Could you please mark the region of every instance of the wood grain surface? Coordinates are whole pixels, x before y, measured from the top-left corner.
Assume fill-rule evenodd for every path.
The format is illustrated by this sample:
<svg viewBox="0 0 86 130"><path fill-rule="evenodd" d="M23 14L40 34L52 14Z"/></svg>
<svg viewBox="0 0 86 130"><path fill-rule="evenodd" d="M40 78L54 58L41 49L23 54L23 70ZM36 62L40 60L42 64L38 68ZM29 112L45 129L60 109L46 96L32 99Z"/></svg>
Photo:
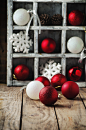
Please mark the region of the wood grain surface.
<svg viewBox="0 0 86 130"><path fill-rule="evenodd" d="M39 100L31 100L26 94L26 90L25 90L22 92L24 93L20 92L20 87L6 87L8 86L4 84L0 84L0 130L86 130L86 88L80 88L80 92L78 96L75 99L71 100L66 99L65 97L61 95L60 97L54 105L50 106L46 106L42 104ZM60 91L59 93L61 93Z"/></svg>
<svg viewBox="0 0 86 130"><path fill-rule="evenodd" d="M20 126L20 122L21 110L21 105L22 99L21 101L22 97L22 92L20 92L20 88L16 87L18 88L12 87L7 87L7 85L1 85L0 83L0 130L19 130Z"/></svg>
<svg viewBox="0 0 86 130"><path fill-rule="evenodd" d="M31 100L26 94L25 90L24 89L23 100L23 107L22 122L22 130L58 130L58 127L56 118L54 110L54 106L50 107L48 107L44 105L38 100Z"/></svg>
<svg viewBox="0 0 86 130"><path fill-rule="evenodd" d="M80 95L82 99L83 104L84 104L86 110L86 88L80 88Z"/></svg>
<svg viewBox="0 0 86 130"><path fill-rule="evenodd" d="M60 100L57 101L55 107L56 113L58 118L59 126L60 130L86 130L86 110L79 95L74 99L73 100L69 100L64 97L63 98L62 94Z"/></svg>

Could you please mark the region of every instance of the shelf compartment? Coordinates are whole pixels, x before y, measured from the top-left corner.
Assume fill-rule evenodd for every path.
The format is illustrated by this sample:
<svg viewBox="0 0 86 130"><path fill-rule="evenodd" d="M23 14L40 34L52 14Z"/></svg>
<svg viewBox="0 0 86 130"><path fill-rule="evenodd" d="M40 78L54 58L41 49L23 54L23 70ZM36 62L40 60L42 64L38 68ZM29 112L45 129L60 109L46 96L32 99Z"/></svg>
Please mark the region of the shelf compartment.
<svg viewBox="0 0 86 130"><path fill-rule="evenodd" d="M13 6L13 15L14 13L14 12L18 9L22 8L28 11L29 10L33 10L33 3L31 2L27 3L29 2L19 2L15 3L14 1ZM17 25L14 23L13 21L13 25ZM22 15L22 17L23 17L23 16Z"/></svg>
<svg viewBox="0 0 86 130"><path fill-rule="evenodd" d="M59 62L61 65L61 58L39 58L39 63L38 67L39 65L38 69L39 68L38 72L38 76L39 76L43 75L40 73L40 67L43 65L44 68L46 63L48 64L48 61L51 60L52 60L58 64Z"/></svg>
<svg viewBox="0 0 86 130"><path fill-rule="evenodd" d="M85 32L81 30L70 30L66 31L66 52L69 53L70 53L67 48L67 42L71 37L75 36L80 37L83 41L85 44ZM71 52L71 54L72 54L72 53Z"/></svg>
<svg viewBox="0 0 86 130"><path fill-rule="evenodd" d="M82 75L80 79L81 80L76 81L79 82L85 82L85 62L83 61L80 65L78 62L79 59L77 58L67 58L66 61L66 75L68 82L70 79L68 75L68 71L73 67L77 66L81 68L82 70Z"/></svg>
<svg viewBox="0 0 86 130"><path fill-rule="evenodd" d="M14 73L14 69L17 65L22 64L26 65L28 67L30 72L29 71L29 76L27 80L26 81L30 80L34 80L34 59L32 58L13 58L13 66L12 70ZM19 82L20 82L20 81L19 80Z"/></svg>
<svg viewBox="0 0 86 130"><path fill-rule="evenodd" d="M42 49L41 50L41 45L42 41L46 38L52 38L56 43L56 49L50 54L52 55L54 53L61 53L61 43L60 45L61 41L61 31L56 30L58 31L56 31L52 30L54 31L50 30L46 30L48 31L43 30L41 34L40 34L38 38L39 50L38 48L39 52L40 53L44 53Z"/></svg>
<svg viewBox="0 0 86 130"><path fill-rule="evenodd" d="M28 32L29 40L31 39L33 43L31 47L30 45L30 48L28 52L29 53L34 53L34 32L35 31L31 30ZM16 34L21 32L19 31L21 31L23 30L14 30L13 33ZM14 49L13 49L13 53L19 53L17 54L23 53L23 51L17 52L14 51ZM25 35L24 31L24 29L23 32ZM21 42L21 44L22 44L22 43ZM25 44L25 43L24 42L24 44Z"/></svg>
<svg viewBox="0 0 86 130"><path fill-rule="evenodd" d="M71 3L73 4L68 3L67 6L67 25L73 26L68 22L68 16L70 12L74 10L78 10L82 12L85 16L84 21L80 26L83 26L81 25L86 26L86 12L85 14L86 3L80 3L82 4L76 3Z"/></svg>

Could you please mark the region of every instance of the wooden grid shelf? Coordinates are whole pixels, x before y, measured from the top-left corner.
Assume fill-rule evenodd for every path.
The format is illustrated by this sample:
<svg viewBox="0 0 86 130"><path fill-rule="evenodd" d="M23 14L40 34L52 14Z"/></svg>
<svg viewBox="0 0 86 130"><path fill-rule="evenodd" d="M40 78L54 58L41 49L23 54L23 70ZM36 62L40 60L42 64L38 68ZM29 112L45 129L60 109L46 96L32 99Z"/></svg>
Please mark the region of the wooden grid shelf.
<svg viewBox="0 0 86 130"><path fill-rule="evenodd" d="M45 0L47 1L43 0L33 0L33 2L60 2L64 3L62 2L66 3L64 2L71 3L76 3L74 2L79 3L85 3L86 1L86 0ZM15 2L32 2L32 0L12 0Z"/></svg>
<svg viewBox="0 0 86 130"><path fill-rule="evenodd" d="M85 48L86 46L86 35L85 31L86 29L86 25L84 26L71 26L67 25L67 5L70 3L86 3L86 0L45 0L47 1L43 0L12 0L14 1L8 0L8 6L7 4L8 10L8 27L7 31L8 31L7 37L8 41L7 48L7 85L10 86L19 86L28 85L26 84L30 81L21 81L13 80L12 77L13 63L15 64L17 63L14 63L14 58L16 62L16 60L17 58L22 59L26 58L25 64L28 59L33 59L34 63L33 69L34 73L34 77L33 80L39 76L39 66L40 58L60 58L61 60L62 70L62 74L66 75L66 67L67 63L66 63L68 58L74 58L72 59L79 58L80 54L76 54L68 53L66 51L66 44L67 38L66 40L67 35L67 31L82 31L84 32L85 42ZM39 33L38 35L39 26L37 26L37 19L35 15L33 22L33 26L30 27L30 30L34 32L34 46L33 53L24 54L22 53L14 53L12 48L12 44L10 43L9 38L13 33L13 31L15 31L26 30L26 26L19 26L13 25L13 23L12 19L14 3L16 3L23 2L32 3L33 11L34 9L37 14L39 2L42 3L40 2L48 3L53 2L57 3L61 3L62 9L61 7L61 11L63 18L63 22L62 26L41 26L41 30L44 31L61 31L61 53L50 54L42 53L39 52L39 45L38 47L39 39ZM76 82L78 83L80 87L86 87L86 59L84 63L85 78L84 81ZM84 5L85 11L86 14L86 4Z"/></svg>

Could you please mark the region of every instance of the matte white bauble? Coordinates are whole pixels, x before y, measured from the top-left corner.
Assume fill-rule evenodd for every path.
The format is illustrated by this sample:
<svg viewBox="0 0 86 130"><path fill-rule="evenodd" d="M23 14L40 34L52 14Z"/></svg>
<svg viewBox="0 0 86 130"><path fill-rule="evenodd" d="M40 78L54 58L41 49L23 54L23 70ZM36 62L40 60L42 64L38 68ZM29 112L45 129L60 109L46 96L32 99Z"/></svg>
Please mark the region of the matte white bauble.
<svg viewBox="0 0 86 130"><path fill-rule="evenodd" d="M22 26L20 25L24 25L28 23L30 19L30 16L28 12L27 14L27 10L20 8L21 9L17 9L14 13L13 16L13 20L15 23L16 24Z"/></svg>
<svg viewBox="0 0 86 130"><path fill-rule="evenodd" d="M68 40L67 45L67 49L72 53L80 53L82 50L84 46L84 43L81 38L77 37L72 37Z"/></svg>
<svg viewBox="0 0 86 130"><path fill-rule="evenodd" d="M35 100L39 99L39 94L40 90L45 86L39 81L32 81L27 85L26 90L26 92L28 96L32 99L36 99Z"/></svg>

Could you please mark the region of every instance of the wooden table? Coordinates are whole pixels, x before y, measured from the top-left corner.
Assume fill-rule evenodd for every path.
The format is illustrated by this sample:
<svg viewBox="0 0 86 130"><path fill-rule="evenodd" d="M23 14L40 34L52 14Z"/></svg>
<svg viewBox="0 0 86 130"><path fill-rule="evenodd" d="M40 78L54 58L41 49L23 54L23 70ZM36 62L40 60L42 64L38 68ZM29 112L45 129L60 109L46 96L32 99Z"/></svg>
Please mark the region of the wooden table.
<svg viewBox="0 0 86 130"><path fill-rule="evenodd" d="M53 106L48 107L44 105L38 100L37 101L33 100L32 100L28 97L27 96L25 90L24 91L20 91L20 87L7 87L6 84L0 84L0 130L86 130L86 88L80 88L80 92L78 96L73 100L69 100L62 96L57 101Z"/></svg>

